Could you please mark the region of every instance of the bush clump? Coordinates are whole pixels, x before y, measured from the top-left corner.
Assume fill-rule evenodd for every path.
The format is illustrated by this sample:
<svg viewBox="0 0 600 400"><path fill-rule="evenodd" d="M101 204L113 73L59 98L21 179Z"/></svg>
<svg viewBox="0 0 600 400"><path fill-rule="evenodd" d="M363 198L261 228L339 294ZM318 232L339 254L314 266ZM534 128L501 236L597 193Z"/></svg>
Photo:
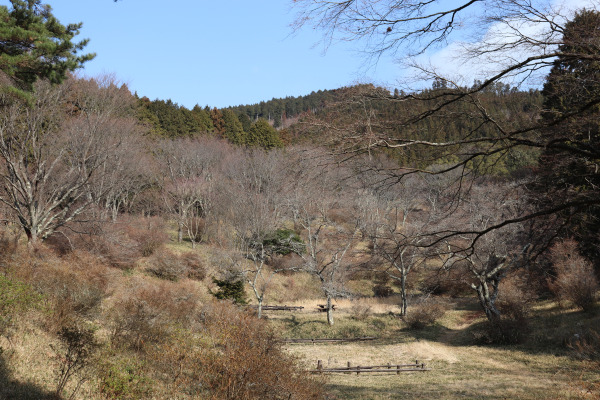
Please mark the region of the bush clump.
<svg viewBox="0 0 600 400"><path fill-rule="evenodd" d="M439 319L445 314L446 308L443 304L429 300L426 300L408 309L407 314L403 316L403 320L411 330L418 330L434 324Z"/></svg>
<svg viewBox="0 0 600 400"><path fill-rule="evenodd" d="M551 255L556 275L555 279L549 282L549 288L553 292L560 302L568 301L585 311L590 311L594 308L596 299L596 294L599 288L599 284L592 265L588 260L581 256L577 248L577 242L568 239L554 245L551 249Z"/></svg>
<svg viewBox="0 0 600 400"><path fill-rule="evenodd" d="M321 382L314 379L297 367L297 361L282 350L279 343L263 322L227 303L221 302L208 305L204 311L205 318L204 325L207 337L206 342L215 344L204 348L196 365L199 378L210 399L231 399L239 400L262 399L282 399L315 400L325 398Z"/></svg>
<svg viewBox="0 0 600 400"><path fill-rule="evenodd" d="M149 260L145 271L159 278L171 281L177 281L187 275L187 266L179 256L169 251L162 251L157 253Z"/></svg>
<svg viewBox="0 0 600 400"><path fill-rule="evenodd" d="M217 299L222 300L230 299L235 303L241 305L247 304L245 291L244 290L244 283L242 279L236 280L219 280L213 277L213 282L218 286L218 290L215 292L211 292Z"/></svg>

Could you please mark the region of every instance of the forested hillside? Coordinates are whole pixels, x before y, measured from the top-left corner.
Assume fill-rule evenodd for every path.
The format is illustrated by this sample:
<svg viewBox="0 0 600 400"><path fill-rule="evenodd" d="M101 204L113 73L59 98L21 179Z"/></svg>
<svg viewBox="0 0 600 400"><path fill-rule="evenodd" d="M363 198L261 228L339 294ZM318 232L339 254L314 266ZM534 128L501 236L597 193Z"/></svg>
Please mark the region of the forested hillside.
<svg viewBox="0 0 600 400"><path fill-rule="evenodd" d="M330 127L345 125L345 129L363 130L376 129L392 138L397 137L431 142L459 140L467 132L473 132L473 138L495 135L496 127L489 121L485 121L471 108L472 104L453 104L426 121L399 125L397 121L430 109L436 102L435 96L449 89L444 82L432 81L432 89L422 93L433 98L425 101L394 92L367 84L328 91L322 91L298 98L275 99L259 104L233 107L222 110L196 107L189 110L170 101L140 99L138 111L141 120L149 124L151 133L166 137L191 137L201 135L218 135L237 145L250 146L274 147L290 144L312 143L318 145L333 145ZM539 118L543 98L538 90L530 90L525 92L500 83L483 90L476 100L490 115L509 119L516 126ZM534 149L521 149L515 148L505 154L473 161L471 167L479 169L481 173L506 174L537 163L538 152ZM444 159L445 153L437 152L431 148L410 148L386 151L399 165L424 168L434 164L443 164L454 160ZM260 120L267 121L273 128L278 128L277 133L265 124L256 124Z"/></svg>

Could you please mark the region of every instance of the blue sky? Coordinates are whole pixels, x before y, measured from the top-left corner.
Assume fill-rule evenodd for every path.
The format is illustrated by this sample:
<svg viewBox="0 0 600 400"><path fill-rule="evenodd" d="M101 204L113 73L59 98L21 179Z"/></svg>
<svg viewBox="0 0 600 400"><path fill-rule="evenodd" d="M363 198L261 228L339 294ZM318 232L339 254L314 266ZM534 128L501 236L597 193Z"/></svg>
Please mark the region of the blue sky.
<svg viewBox="0 0 600 400"><path fill-rule="evenodd" d="M62 23L84 22L79 38L90 38L86 51L97 53L97 57L86 65L84 72L88 77L110 72L139 94L151 98L170 99L191 109L195 104L222 107L231 105L248 104L279 97L304 95L320 89L332 89L360 82L373 81L380 83L393 82L400 69L392 62L380 61L376 68L365 72L364 59L350 44L339 43L324 52L323 45L318 45L320 34L307 28L295 35L289 26L295 17L288 0L230 0L224 1L180 0L176 1L154 0L123 0L116 3L111 0L46 0L52 6L54 14Z"/></svg>
<svg viewBox="0 0 600 400"><path fill-rule="evenodd" d="M290 27L295 16L291 0L176 0L121 0L116 3L112 0L41 0L52 6L55 16L63 23L84 22L79 38L90 38L86 52L95 52L98 56L87 64L83 72L87 77L107 73L128 84L131 90L151 99L170 99L191 109L195 104L221 107L255 103L281 97L305 95L320 89L332 89L369 81L389 88L406 86L398 81L407 75L399 64L388 58L381 58L375 67L365 68L365 55L357 52L361 47L359 43L336 42L326 50L319 42L322 33L306 27L295 34ZM479 58L470 64L456 58L461 43L457 42L430 52L424 60L445 76L461 75L463 84L471 84L487 68ZM598 0L549 0L556 8L561 4L576 8L597 5ZM428 86L430 82L420 82L416 87ZM10 5L9 0L0 0L0 4ZM543 81L543 74L534 85Z"/></svg>

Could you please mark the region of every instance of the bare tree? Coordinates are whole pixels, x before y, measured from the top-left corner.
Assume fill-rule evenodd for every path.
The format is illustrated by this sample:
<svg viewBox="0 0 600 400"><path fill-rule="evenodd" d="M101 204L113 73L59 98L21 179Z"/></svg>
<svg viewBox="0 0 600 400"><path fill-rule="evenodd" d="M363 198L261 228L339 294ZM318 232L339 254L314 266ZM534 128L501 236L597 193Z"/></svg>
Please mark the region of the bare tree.
<svg viewBox="0 0 600 400"><path fill-rule="evenodd" d="M225 184L222 189L227 193L228 202L226 214L231 225L233 236L232 241L238 250L248 262L242 272L246 281L252 289L258 305L258 317L261 318L263 302L271 280L281 270L268 267L266 263L277 250L266 241L281 224L282 195L286 177L285 172L286 168L284 155L279 151L264 152L259 150L242 153L236 153L237 157L225 169Z"/></svg>
<svg viewBox="0 0 600 400"><path fill-rule="evenodd" d="M47 237L58 228L71 221L84 211L93 202L87 195L90 180L101 173L115 151L121 144L121 137L129 135L134 126L126 117L125 113L133 98L126 87L117 85L112 79L93 79L87 80L71 78L61 85L54 86L46 82L35 83L35 100L32 105L14 104L7 105L0 110L0 158L4 165L0 171L4 190L0 196L0 200L12 210L31 243Z"/></svg>
<svg viewBox="0 0 600 400"><path fill-rule="evenodd" d="M497 322L502 316L496 305L500 283L507 274L525 266L528 262L530 256L538 242L532 239L530 230L522 223L509 224L493 230L474 241L472 231L484 231L499 222L524 213L528 205L517 193L523 189L514 183L507 183L505 187L491 183L477 183L456 208L452 216L440 222L446 226L452 225L454 231L463 228L465 233L447 238L440 242L441 249L439 253L446 255L445 268L451 268L458 263L464 263L470 272L473 282L471 286L476 292L481 306L490 322ZM445 230L445 226L439 226L435 228L439 233ZM460 242L468 242L468 246Z"/></svg>
<svg viewBox="0 0 600 400"><path fill-rule="evenodd" d="M116 222L119 211L127 210L144 189L156 184L155 163L149 152L149 147L144 138L138 131L137 127L133 126L130 132L135 133L128 136L124 134L121 138L121 143L105 164L101 166L99 173L92 177L88 186L89 190L88 194L99 213L98 219L105 220L109 218L114 222Z"/></svg>
<svg viewBox="0 0 600 400"><path fill-rule="evenodd" d="M191 218L203 218L211 211L214 187L214 175L218 168L227 145L215 139L205 138L198 139L182 139L163 141L157 155L166 173L163 189L164 202L167 208L175 217L178 229L178 242L182 242L184 230L189 223ZM195 246L196 235L191 235L192 246Z"/></svg>
<svg viewBox="0 0 600 400"><path fill-rule="evenodd" d="M329 162L319 165L323 161L322 154L304 153L294 166L298 174L289 182L293 185L288 193L287 204L295 223L302 231L305 242L305 251L300 253L304 263L304 270L318 278L321 284L321 288L326 298L327 319L330 326L334 324L332 299L349 295L344 286L350 271L350 257L359 239L359 214L348 204L344 204L344 199L353 195L343 189L349 187L341 184L343 177L349 174L341 169L333 168ZM330 212L337 209L342 211L345 221L332 221L329 217Z"/></svg>

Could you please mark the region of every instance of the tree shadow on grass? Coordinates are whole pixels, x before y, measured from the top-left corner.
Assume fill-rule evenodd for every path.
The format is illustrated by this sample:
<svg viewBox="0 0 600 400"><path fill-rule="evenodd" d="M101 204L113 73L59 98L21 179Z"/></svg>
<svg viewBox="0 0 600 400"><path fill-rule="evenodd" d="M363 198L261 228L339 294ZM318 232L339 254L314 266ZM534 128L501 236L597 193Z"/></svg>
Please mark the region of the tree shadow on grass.
<svg viewBox="0 0 600 400"><path fill-rule="evenodd" d="M555 306L536 310L524 321L509 325L508 329L515 331L507 333L516 335L519 339L512 343L494 343L489 341L495 332L490 333L491 328L489 323L484 317L483 313L477 318L471 320L468 313L464 327L452 329L437 323L420 330L410 330L406 328L399 331L400 335L405 335L416 341L425 340L438 342L450 346L471 346L475 345L488 346L492 348L508 348L534 354L572 355L572 351L569 347L569 343L591 331L600 332L600 312L592 313L587 313L577 310L565 310Z"/></svg>
<svg viewBox="0 0 600 400"><path fill-rule="evenodd" d="M46 391L34 384L26 382L20 382L13 380L7 362L0 351L0 399L13 400L49 400L55 398L54 394Z"/></svg>

